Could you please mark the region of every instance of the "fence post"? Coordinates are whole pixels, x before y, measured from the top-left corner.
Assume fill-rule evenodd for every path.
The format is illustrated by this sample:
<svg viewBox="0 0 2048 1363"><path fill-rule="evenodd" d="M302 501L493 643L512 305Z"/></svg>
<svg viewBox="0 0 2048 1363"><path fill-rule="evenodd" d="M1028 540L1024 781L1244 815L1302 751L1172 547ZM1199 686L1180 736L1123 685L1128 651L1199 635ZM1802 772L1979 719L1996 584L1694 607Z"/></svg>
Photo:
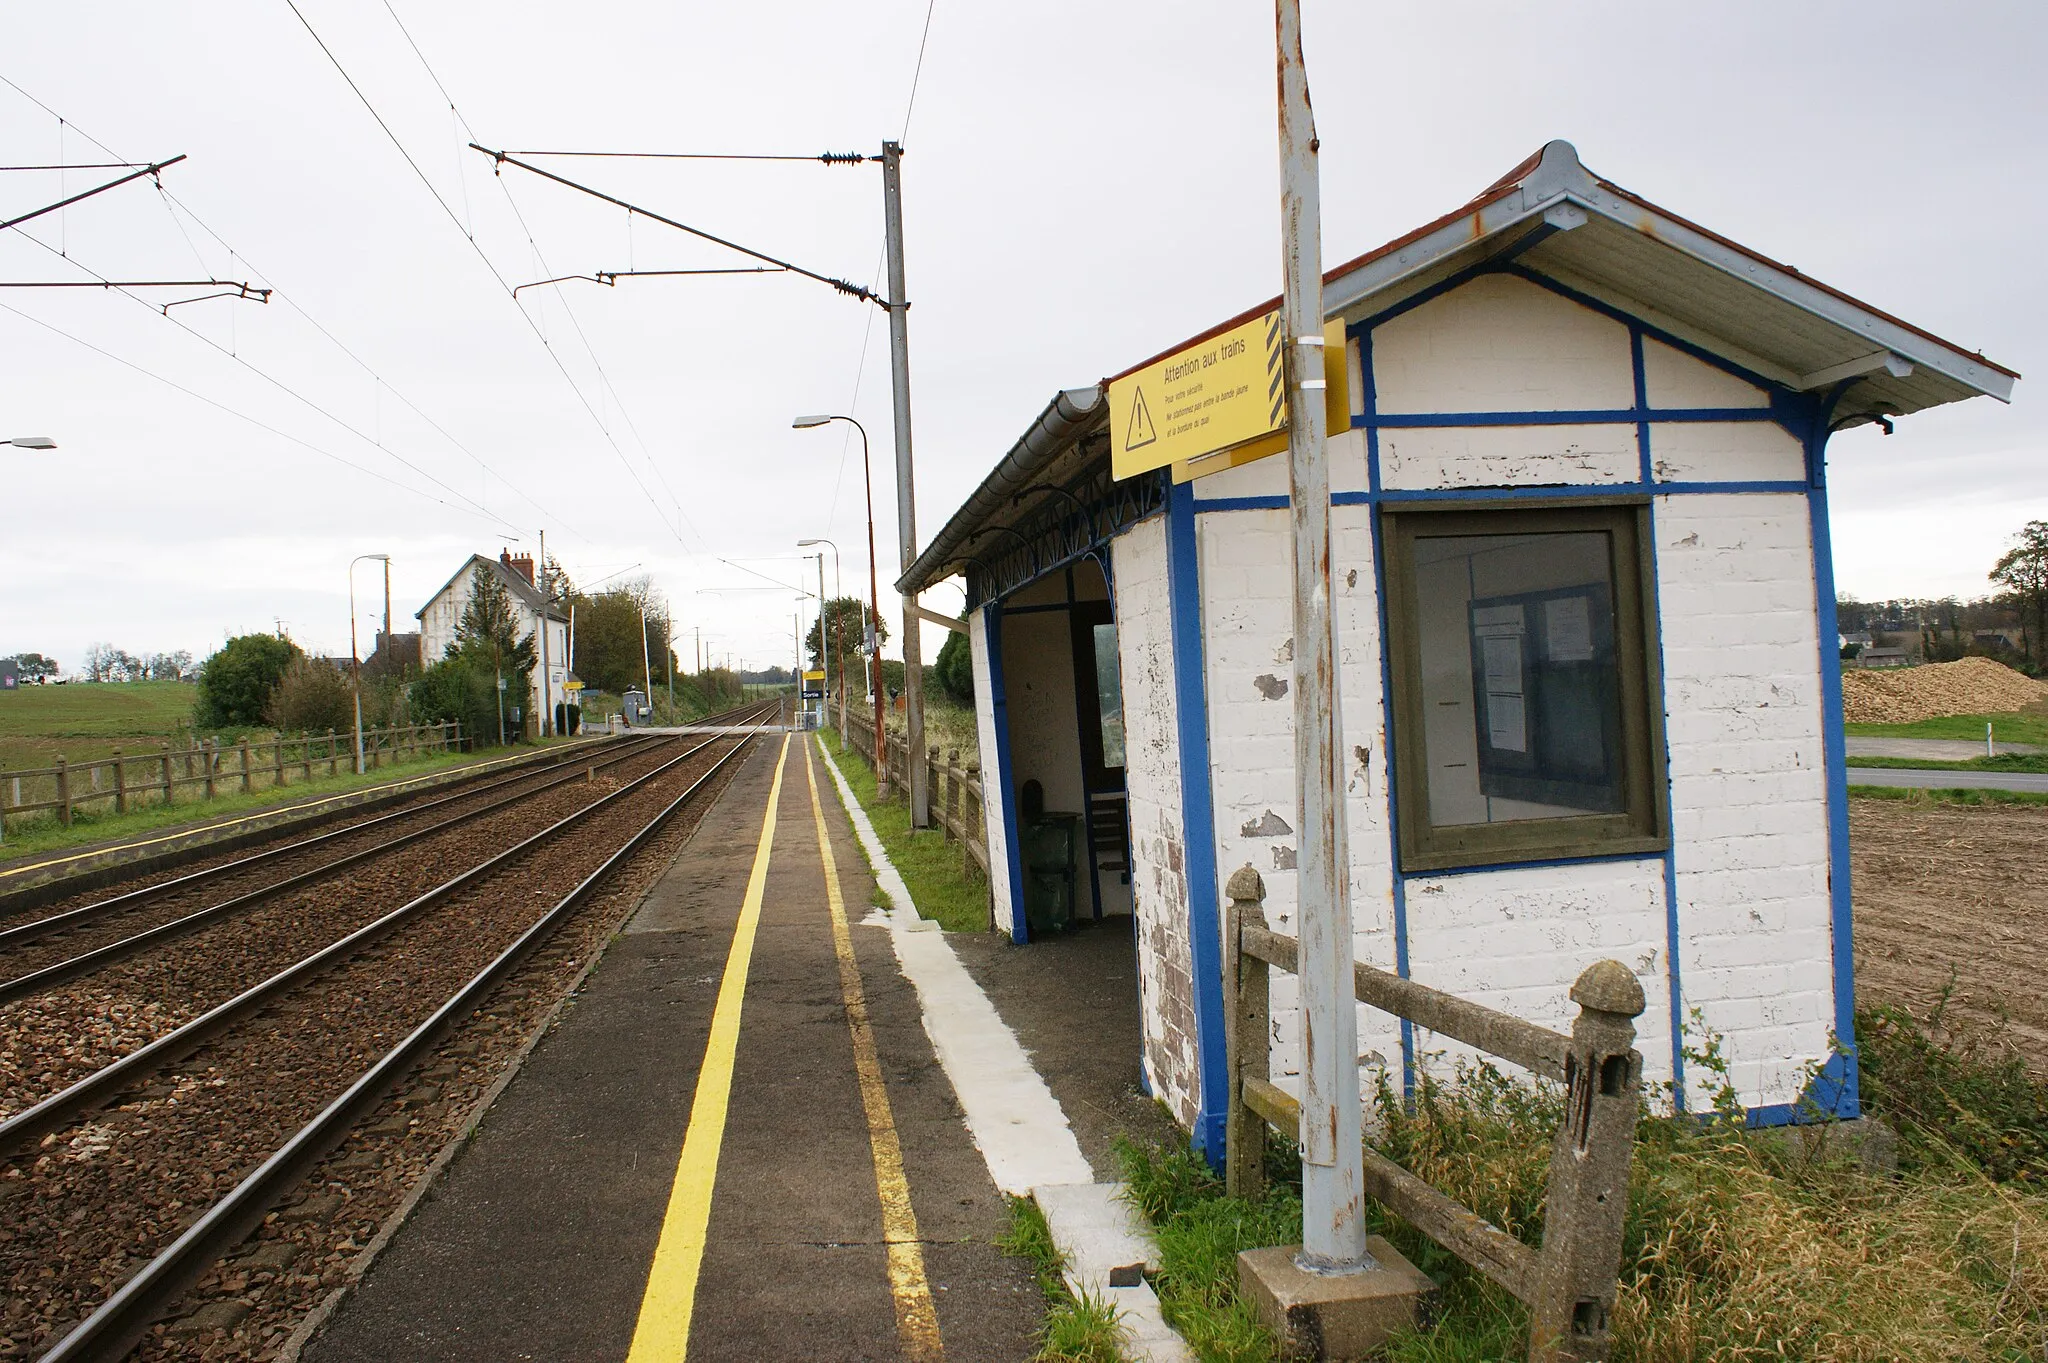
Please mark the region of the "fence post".
<svg viewBox="0 0 2048 1363"><path fill-rule="evenodd" d="M1243 1103L1242 1084L1248 1073L1264 1079L1269 1069L1270 1037L1269 963L1241 951L1242 931L1248 927L1264 929L1267 925L1263 910L1264 884L1257 871L1248 864L1231 874L1224 891L1230 902L1224 930L1226 1171L1226 1189L1231 1197L1252 1199L1264 1193L1267 1128L1264 1119Z"/></svg>
<svg viewBox="0 0 2048 1363"><path fill-rule="evenodd" d="M273 741L274 753L274 785L280 789L286 784L285 765L285 738L281 732L274 735Z"/></svg>
<svg viewBox="0 0 2048 1363"><path fill-rule="evenodd" d="M460 750L462 741L459 719L450 721L450 729L452 736L452 743L456 750Z"/></svg>
<svg viewBox="0 0 2048 1363"><path fill-rule="evenodd" d="M302 782L310 782L312 778L311 735L302 731L300 738L302 774Z"/></svg>
<svg viewBox="0 0 2048 1363"><path fill-rule="evenodd" d="M328 774L331 778L336 775L338 770L337 749L337 741L335 732L331 727L327 732L327 746L329 750L329 770Z"/></svg>
<svg viewBox="0 0 2048 1363"><path fill-rule="evenodd" d="M957 747L947 751L944 787L944 818L941 824L945 836L949 838L961 837L963 832L959 821L960 807L959 769L958 764L959 753Z"/></svg>
<svg viewBox="0 0 2048 1363"><path fill-rule="evenodd" d="M1634 974L1618 962L1600 961L1581 972L1569 995L1581 1008L1574 1022L1566 1065L1566 1113L1553 1142L1543 1241L1531 1308L1530 1363L1596 1363L1609 1357L1609 1322L1616 1295L1641 1077L1641 1057L1633 1048L1635 1019L1645 1009L1645 995Z"/></svg>
<svg viewBox="0 0 2048 1363"><path fill-rule="evenodd" d="M202 762L205 772L205 799L215 799L218 761L218 738L210 736L206 739L202 755Z"/></svg>
<svg viewBox="0 0 2048 1363"><path fill-rule="evenodd" d="M115 747L112 752L115 788L115 808L117 813L124 814L128 811L126 774L121 748Z"/></svg>
<svg viewBox="0 0 2048 1363"><path fill-rule="evenodd" d="M962 868L963 878L970 877L977 868L972 851L972 839L970 826L963 822L961 829ZM981 829L985 843L986 839L985 795L976 797L972 828ZM961 784L965 786L980 776L979 762L968 765ZM988 877L991 884L991 914L993 911L993 870ZM963 811L967 802L963 797L962 805Z"/></svg>
<svg viewBox="0 0 2048 1363"><path fill-rule="evenodd" d="M161 783L164 803L167 807L174 802L174 794L171 753L168 741L160 742L161 758Z"/></svg>
<svg viewBox="0 0 2048 1363"><path fill-rule="evenodd" d="M251 744L245 735L238 743L238 749L240 764L240 779L242 791L246 793L253 790L251 763Z"/></svg>
<svg viewBox="0 0 2048 1363"><path fill-rule="evenodd" d="M58 754L54 759L55 774L60 820L66 828L72 824L72 805L67 761L62 754Z"/></svg>

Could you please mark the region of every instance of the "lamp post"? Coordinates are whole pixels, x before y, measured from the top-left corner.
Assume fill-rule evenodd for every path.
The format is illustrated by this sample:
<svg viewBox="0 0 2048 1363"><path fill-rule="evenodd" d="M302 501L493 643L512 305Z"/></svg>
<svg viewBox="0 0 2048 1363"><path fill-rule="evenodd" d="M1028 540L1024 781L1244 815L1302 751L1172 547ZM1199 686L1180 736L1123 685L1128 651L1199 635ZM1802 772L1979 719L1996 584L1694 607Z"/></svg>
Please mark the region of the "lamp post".
<svg viewBox="0 0 2048 1363"><path fill-rule="evenodd" d="M383 562L389 572L390 555L382 553L358 555L350 561L348 573L349 585L351 653L354 687L354 741L356 774L360 776L365 772L363 732L360 696L360 661L358 653L356 613L354 609L353 586L353 570L356 564L366 560Z"/></svg>
<svg viewBox="0 0 2048 1363"><path fill-rule="evenodd" d="M791 426L796 429L814 428L836 421L847 421L861 434L863 453L864 486L867 500L868 549L870 562L871 594L869 609L874 637L869 649L872 671L871 676L875 734L875 766L878 790L886 785L888 771L878 628L879 624L879 598L874 541L874 524L868 440L864 427L853 417L840 415L809 415L796 417ZM909 666L906 661L906 679Z"/></svg>
<svg viewBox="0 0 2048 1363"><path fill-rule="evenodd" d="M4 445L34 450L49 450L57 448L56 442L51 438L46 436L23 436L0 441L0 445Z"/></svg>

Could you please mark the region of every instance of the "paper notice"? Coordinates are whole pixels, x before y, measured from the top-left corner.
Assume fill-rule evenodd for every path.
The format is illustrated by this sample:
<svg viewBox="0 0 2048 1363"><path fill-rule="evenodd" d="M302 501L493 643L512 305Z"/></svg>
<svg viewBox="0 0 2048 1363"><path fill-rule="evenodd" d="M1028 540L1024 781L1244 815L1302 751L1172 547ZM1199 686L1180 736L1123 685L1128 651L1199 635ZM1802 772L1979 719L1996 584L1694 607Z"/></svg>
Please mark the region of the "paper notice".
<svg viewBox="0 0 2048 1363"><path fill-rule="evenodd" d="M1472 617L1474 633L1482 637L1504 634L1521 635L1525 630L1524 607L1518 603L1501 605L1481 606L1473 608Z"/></svg>
<svg viewBox="0 0 2048 1363"><path fill-rule="evenodd" d="M1489 744L1494 750L1521 753L1527 751L1526 717L1524 699L1520 694L1489 694L1486 699L1489 730Z"/></svg>
<svg viewBox="0 0 2048 1363"><path fill-rule="evenodd" d="M1581 662L1593 660L1594 654L1590 600L1585 596L1570 596L1552 599L1545 603L1546 651L1548 659L1553 662Z"/></svg>
<svg viewBox="0 0 2048 1363"><path fill-rule="evenodd" d="M1519 696L1523 693L1522 640L1518 634L1483 636L1481 640L1486 690L1490 696L1497 693Z"/></svg>

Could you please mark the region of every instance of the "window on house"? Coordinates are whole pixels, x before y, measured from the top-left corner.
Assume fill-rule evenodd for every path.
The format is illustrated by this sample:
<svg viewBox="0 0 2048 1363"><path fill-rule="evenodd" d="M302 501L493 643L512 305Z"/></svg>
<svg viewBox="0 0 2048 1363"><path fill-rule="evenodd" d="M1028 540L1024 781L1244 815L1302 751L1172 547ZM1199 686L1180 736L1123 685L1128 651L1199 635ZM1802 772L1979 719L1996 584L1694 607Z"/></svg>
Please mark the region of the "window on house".
<svg viewBox="0 0 2048 1363"><path fill-rule="evenodd" d="M1571 506L1536 509L1391 511L1386 513L1396 786L1403 869L1414 871L1514 861L1659 850L1668 844L1653 638L1638 506Z"/></svg>

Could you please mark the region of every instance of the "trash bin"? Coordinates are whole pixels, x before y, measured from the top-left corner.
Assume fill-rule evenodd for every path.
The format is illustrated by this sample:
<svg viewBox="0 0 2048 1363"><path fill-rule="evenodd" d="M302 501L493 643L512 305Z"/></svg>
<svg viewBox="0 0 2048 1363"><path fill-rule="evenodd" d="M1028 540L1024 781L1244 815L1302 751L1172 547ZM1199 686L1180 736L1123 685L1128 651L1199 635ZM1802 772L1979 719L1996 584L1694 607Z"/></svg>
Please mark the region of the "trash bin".
<svg viewBox="0 0 2048 1363"><path fill-rule="evenodd" d="M1044 811L1042 790L1034 780L1025 784L1020 813L1020 848L1024 874L1025 917L1028 929L1033 934L1062 931L1073 921L1081 822L1080 814Z"/></svg>

